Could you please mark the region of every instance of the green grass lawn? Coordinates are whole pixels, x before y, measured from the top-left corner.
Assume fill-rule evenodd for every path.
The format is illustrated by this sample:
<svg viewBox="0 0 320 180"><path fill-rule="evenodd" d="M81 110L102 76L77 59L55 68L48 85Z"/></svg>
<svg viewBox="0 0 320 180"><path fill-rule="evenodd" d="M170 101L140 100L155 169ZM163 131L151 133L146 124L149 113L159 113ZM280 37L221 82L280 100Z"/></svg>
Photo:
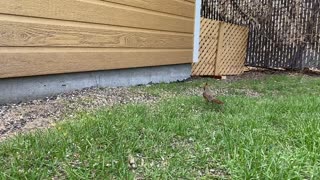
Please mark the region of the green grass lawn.
<svg viewBox="0 0 320 180"><path fill-rule="evenodd" d="M271 75L260 80L241 80L233 82L216 81L205 79L182 83L164 84L155 85L148 87L137 87L154 95L170 94L154 105L121 105L112 108L98 110L94 112L81 112L72 120L59 124L55 128L48 131L19 136L0 144L0 179L58 179L66 177L72 179L132 179L136 178L155 179L287 179L320 179L320 78L303 76ZM201 96L189 95L186 92L193 88L199 88L206 80L214 87L227 91L220 98L227 104L221 109L205 103ZM246 91L256 92L260 96L249 96ZM132 164L128 163L128 157Z"/></svg>

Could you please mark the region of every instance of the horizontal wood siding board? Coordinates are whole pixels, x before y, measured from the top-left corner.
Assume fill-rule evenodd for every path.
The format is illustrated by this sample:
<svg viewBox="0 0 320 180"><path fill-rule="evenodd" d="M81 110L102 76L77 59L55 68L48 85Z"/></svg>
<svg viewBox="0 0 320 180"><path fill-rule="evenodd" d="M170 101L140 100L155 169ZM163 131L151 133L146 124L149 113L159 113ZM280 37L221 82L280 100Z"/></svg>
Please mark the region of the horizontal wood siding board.
<svg viewBox="0 0 320 180"><path fill-rule="evenodd" d="M57 46L64 47L114 47L119 48L123 47L128 48L179 48L181 49L192 48L192 35L186 35L165 33L143 32L138 30L134 31L122 30L115 30L107 26L106 28L96 28L73 26L65 26L62 21L60 25L54 25L38 23L19 22L2 20L0 18L0 32L1 36L0 41L0 47L7 47L5 46L13 47L17 46L38 47L53 47Z"/></svg>
<svg viewBox="0 0 320 180"><path fill-rule="evenodd" d="M24 50L8 48L2 48L0 51L0 78L29 76L53 74L79 72L103 70L129 68L177 64L192 63L192 50L151 50L105 49L77 49L73 50L63 49L49 49L40 50L30 49Z"/></svg>
<svg viewBox="0 0 320 180"><path fill-rule="evenodd" d="M14 1L10 0L1 0L0 5L0 13L5 14L17 15L55 19L84 22L113 25L116 26L132 27L146 29L152 29L175 32L182 32L193 33L193 19L170 15L162 13L158 13L141 9L95 0L28 0L18 0Z"/></svg>
<svg viewBox="0 0 320 180"><path fill-rule="evenodd" d="M100 0L103 1L110 2L131 6L146 9L155 11L160 12L177 15L187 17L193 18L194 16L194 4L179 0L157 0L159 1L151 0Z"/></svg>
<svg viewBox="0 0 320 180"><path fill-rule="evenodd" d="M191 3L195 3L195 0L183 0Z"/></svg>

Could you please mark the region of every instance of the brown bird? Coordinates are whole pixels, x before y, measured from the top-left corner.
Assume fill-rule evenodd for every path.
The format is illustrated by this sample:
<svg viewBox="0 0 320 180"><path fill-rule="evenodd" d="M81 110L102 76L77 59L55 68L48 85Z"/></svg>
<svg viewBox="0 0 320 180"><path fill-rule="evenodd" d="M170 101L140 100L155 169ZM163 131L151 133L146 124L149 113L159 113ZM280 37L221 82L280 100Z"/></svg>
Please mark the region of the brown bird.
<svg viewBox="0 0 320 180"><path fill-rule="evenodd" d="M222 105L225 103L223 102L218 99L217 100L211 91L210 91L208 83L206 83L204 87L204 89L203 96L206 101L209 102L217 104Z"/></svg>

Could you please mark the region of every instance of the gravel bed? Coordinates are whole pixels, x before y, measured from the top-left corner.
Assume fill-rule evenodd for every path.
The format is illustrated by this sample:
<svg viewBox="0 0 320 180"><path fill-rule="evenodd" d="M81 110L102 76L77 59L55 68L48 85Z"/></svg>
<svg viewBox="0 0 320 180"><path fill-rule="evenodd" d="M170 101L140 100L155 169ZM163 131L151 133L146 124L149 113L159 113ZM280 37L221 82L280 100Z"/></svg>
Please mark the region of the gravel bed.
<svg viewBox="0 0 320 180"><path fill-rule="evenodd" d="M1 141L18 133L31 131L50 127L55 123L62 120L67 116L72 117L75 112L83 110L92 110L103 107L109 107L116 104L139 103L153 103L160 98L153 96L141 91L133 91L128 88L92 88L79 91L75 91L71 93L63 94L57 96L25 103L5 105L6 106L0 106L0 141Z"/></svg>

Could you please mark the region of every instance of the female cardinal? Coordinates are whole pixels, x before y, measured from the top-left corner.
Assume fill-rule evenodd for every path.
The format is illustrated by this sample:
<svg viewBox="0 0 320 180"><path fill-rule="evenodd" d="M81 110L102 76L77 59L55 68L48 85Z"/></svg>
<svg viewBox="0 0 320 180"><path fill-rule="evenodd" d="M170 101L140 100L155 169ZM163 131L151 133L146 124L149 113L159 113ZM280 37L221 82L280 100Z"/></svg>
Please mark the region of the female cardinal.
<svg viewBox="0 0 320 180"><path fill-rule="evenodd" d="M224 103L221 101L215 98L213 94L210 90L207 82L204 87L204 90L203 95L204 99L208 102L219 104L219 105L223 105Z"/></svg>

